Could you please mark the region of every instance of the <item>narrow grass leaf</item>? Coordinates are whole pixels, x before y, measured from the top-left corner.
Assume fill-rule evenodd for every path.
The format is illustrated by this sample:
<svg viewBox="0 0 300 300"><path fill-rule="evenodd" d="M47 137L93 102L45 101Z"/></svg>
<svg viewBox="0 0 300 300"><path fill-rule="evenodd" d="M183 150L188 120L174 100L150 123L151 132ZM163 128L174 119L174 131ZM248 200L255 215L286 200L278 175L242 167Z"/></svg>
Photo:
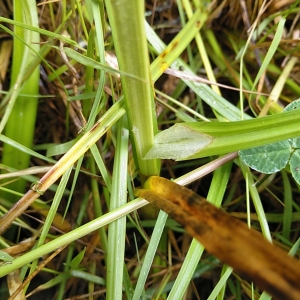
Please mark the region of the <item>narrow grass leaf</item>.
<svg viewBox="0 0 300 300"><path fill-rule="evenodd" d="M83 250L78 253L72 260L70 264L70 267L74 269L78 268L81 262L84 257L86 249L87 248L83 248Z"/></svg>
<svg viewBox="0 0 300 300"><path fill-rule="evenodd" d="M144 260L136 286L132 300L139 300L144 290L145 283L151 267L154 257L156 253L161 236L162 235L166 220L167 220L168 216L165 212L161 211L160 211L158 216L157 221L153 230L153 233L150 240Z"/></svg>
<svg viewBox="0 0 300 300"><path fill-rule="evenodd" d="M291 232L292 220L293 201L291 184L289 179L285 170L281 171L283 181L284 201L284 207L282 225L282 236L288 240L289 240Z"/></svg>
<svg viewBox="0 0 300 300"><path fill-rule="evenodd" d="M14 258L7 253L1 250L0 251L0 261L1 261L5 262L9 262L13 261ZM0 262L0 266L2 263Z"/></svg>
<svg viewBox="0 0 300 300"><path fill-rule="evenodd" d="M5 135L10 138L29 148L32 146L34 133L35 121L37 110L38 100L35 96L38 95L39 85L39 68L35 68L29 77L25 80L26 71L33 62L40 47L39 42L40 37L38 33L24 29L24 27L14 27L15 34L21 39L15 38L14 42L12 64L11 82L12 94L1 122L1 129L5 123ZM14 1L14 18L27 24L38 27L38 14L35 0L19 1ZM3 146L2 163L18 169L23 169L29 167L30 157L27 153L17 150L10 145L5 143ZM21 193L25 192L26 182L23 178L10 184L10 188ZM35 97L22 97L18 95L22 88L23 93L32 95ZM10 195L6 195L13 202L18 199ZM32 46L30 50L24 43L23 40ZM8 116L6 125L5 120Z"/></svg>
<svg viewBox="0 0 300 300"><path fill-rule="evenodd" d="M254 88L261 77L263 73L267 68L278 47L281 40L282 35L284 27L286 20L285 18L281 18L279 22L278 21L278 26L275 34L272 40L272 42L265 57L261 66L258 72L254 81L253 88Z"/></svg>
<svg viewBox="0 0 300 300"><path fill-rule="evenodd" d="M106 282L107 281L103 278L99 276L94 275L90 273L79 270L73 269L69 271L70 275L87 281L92 282L101 286L104 286Z"/></svg>
<svg viewBox="0 0 300 300"><path fill-rule="evenodd" d="M219 114L232 121L240 120L241 114L239 109L231 103L225 99L214 92L210 87L205 84L200 83L191 81L190 80L182 79L183 82L188 86L205 102L213 109L217 111ZM167 47L165 45L150 26L147 22L145 22L146 32L147 38L149 42L159 54ZM183 69L190 75L197 76L190 67L179 58L172 63L171 67L177 70ZM249 119L251 118L248 114L244 114L244 119Z"/></svg>
<svg viewBox="0 0 300 300"><path fill-rule="evenodd" d="M106 133L107 129L113 125L124 113L123 104L121 100L112 106L97 122L61 159L54 165L52 169L43 176L30 191L29 191L19 200L18 205L14 206L0 221L0 232L4 232L8 228L15 218L21 214L39 195L40 192L46 190L71 166L90 148L94 145L101 136Z"/></svg>
<svg viewBox="0 0 300 300"><path fill-rule="evenodd" d="M83 50L77 42L65 36L55 32L53 32L34 26L17 21L2 17L0 17L0 22L11 24L18 27L22 28L41 34L49 37L55 39L60 40L66 43L77 47L82 50Z"/></svg>
<svg viewBox="0 0 300 300"><path fill-rule="evenodd" d="M207 18L207 10L198 8L187 24L183 28L177 35L165 48L153 62L151 65L151 71L153 80L156 81L163 73L178 57L189 44L204 24Z"/></svg>
<svg viewBox="0 0 300 300"><path fill-rule="evenodd" d="M96 145L92 145L90 149L93 156L98 167L102 177L104 181L109 192L111 192L111 188L112 182L111 177L106 167L102 157L97 146Z"/></svg>
<svg viewBox="0 0 300 300"><path fill-rule="evenodd" d="M44 156L39 153L34 151L27 147L4 135L0 134L0 141L10 145L15 148L34 157L36 157L40 159L51 163L55 163L56 161L48 157Z"/></svg>
<svg viewBox="0 0 300 300"><path fill-rule="evenodd" d="M261 228L262 232L264 236L268 241L272 242L272 238L269 227L268 221L266 217L262 203L255 183L251 172L250 171L249 167L241 161L240 161L239 165L244 177L244 178L248 180L248 184L249 190L255 209Z"/></svg>
<svg viewBox="0 0 300 300"><path fill-rule="evenodd" d="M108 240L107 255L106 298L109 300L115 300L122 299L123 291L122 292L123 282L124 254L125 250L126 228L126 218L125 216L109 224L108 231ZM126 115L124 116L118 121L117 128L117 140L113 171L110 205L110 210L118 208L127 202L127 175L128 153L129 131L126 127L127 123Z"/></svg>
<svg viewBox="0 0 300 300"><path fill-rule="evenodd" d="M0 271L0 278L15 270L31 262L35 259L42 257L44 255L56 250L58 248L71 243L112 222L117 219L130 213L148 204L148 202L144 200L140 199L136 199L126 204L119 208L114 210L79 227L45 244L40 247L29 252L19 257L14 259L14 264L10 264L1 266Z"/></svg>
<svg viewBox="0 0 300 300"><path fill-rule="evenodd" d="M132 74L121 71L108 66L82 54L70 48L66 47L64 47L64 51L67 56L84 65L88 67L92 67L112 74L119 74L121 75L130 77L134 79L142 81L140 77L132 75Z"/></svg>
<svg viewBox="0 0 300 300"><path fill-rule="evenodd" d="M36 293L39 291L45 290L57 285L64 281L65 281L70 278L73 274L73 272L63 272L47 282L38 286L32 293ZM79 254L75 256L73 260L71 261L70 266L73 268L71 269L75 269L78 267L84 256L85 250L87 248L84 248ZM74 271L75 275L77 274Z"/></svg>
<svg viewBox="0 0 300 300"><path fill-rule="evenodd" d="M226 284L229 277L232 274L233 270L231 267L227 267L227 269L218 282L214 288L210 295L207 299L208 300L213 300L217 298L219 294L222 290Z"/></svg>
<svg viewBox="0 0 300 300"><path fill-rule="evenodd" d="M59 205L68 181L72 170L71 166L63 175L61 180L49 211L48 212L44 225L41 232L39 240L38 239L37 247L39 247L44 244L50 228L56 215L57 211ZM36 261L33 261L31 266L30 269L30 273L31 275L34 271L38 263L38 260L34 260Z"/></svg>

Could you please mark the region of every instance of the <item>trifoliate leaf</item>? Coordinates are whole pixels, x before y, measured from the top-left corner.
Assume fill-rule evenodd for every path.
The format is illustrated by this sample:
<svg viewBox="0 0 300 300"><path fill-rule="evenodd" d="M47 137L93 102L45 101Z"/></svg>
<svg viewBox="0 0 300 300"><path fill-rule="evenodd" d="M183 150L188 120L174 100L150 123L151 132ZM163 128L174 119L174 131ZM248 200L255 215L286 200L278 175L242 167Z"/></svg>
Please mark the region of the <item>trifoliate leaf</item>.
<svg viewBox="0 0 300 300"><path fill-rule="evenodd" d="M288 141L286 140L284 141L278 142L262 146L239 151L239 156L249 167L262 173L270 174L279 171L285 167L288 162L290 155L291 151L291 147Z"/></svg>

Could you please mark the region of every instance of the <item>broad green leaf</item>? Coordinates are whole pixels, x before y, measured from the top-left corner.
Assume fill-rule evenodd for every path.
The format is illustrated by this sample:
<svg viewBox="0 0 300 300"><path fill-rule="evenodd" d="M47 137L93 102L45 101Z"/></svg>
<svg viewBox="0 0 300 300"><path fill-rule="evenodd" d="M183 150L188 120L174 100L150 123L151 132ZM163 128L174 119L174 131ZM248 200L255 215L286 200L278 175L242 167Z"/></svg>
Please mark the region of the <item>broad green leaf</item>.
<svg viewBox="0 0 300 300"><path fill-rule="evenodd" d="M278 142L262 146L239 151L239 156L247 165L253 169L263 173L270 174L279 171L285 167L288 162L290 155L291 151L291 147L289 142L287 140Z"/></svg>
<svg viewBox="0 0 300 300"><path fill-rule="evenodd" d="M285 107L284 112L291 111L297 109L299 109L300 107L300 99L298 99L294 101L287 106ZM300 137L295 138L289 139L289 143L290 142L292 147L296 148L300 148Z"/></svg>
<svg viewBox="0 0 300 300"><path fill-rule="evenodd" d="M296 149L291 156L290 161L290 168L292 175L297 183L300 184L300 149Z"/></svg>

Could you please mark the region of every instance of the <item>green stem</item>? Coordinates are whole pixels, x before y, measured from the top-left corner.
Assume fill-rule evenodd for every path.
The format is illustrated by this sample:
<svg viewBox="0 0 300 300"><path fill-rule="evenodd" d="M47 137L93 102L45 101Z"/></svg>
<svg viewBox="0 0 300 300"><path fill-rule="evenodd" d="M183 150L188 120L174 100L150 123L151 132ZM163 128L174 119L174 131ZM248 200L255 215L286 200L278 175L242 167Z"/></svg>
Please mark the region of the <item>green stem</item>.
<svg viewBox="0 0 300 300"><path fill-rule="evenodd" d="M144 156L154 143L154 136L157 132L157 126L154 105L154 93L151 79L147 43L144 25L144 2L139 0L125 1L112 1L106 0L105 2L115 44L116 52L119 64L120 70L136 76L142 80L137 80L126 76L122 76L122 86L126 103L126 109L131 132L137 166L139 168L141 175L148 176L159 173L159 160L143 160Z"/></svg>
<svg viewBox="0 0 300 300"><path fill-rule="evenodd" d="M178 160L185 159L191 159L215 155L219 155L232 152L264 145L292 138L299 136L300 130L300 116L299 111L286 112L270 116L248 120L232 122L197 122L177 124L170 128L158 134L155 138L155 144L145 157L146 159L161 158L169 158Z"/></svg>

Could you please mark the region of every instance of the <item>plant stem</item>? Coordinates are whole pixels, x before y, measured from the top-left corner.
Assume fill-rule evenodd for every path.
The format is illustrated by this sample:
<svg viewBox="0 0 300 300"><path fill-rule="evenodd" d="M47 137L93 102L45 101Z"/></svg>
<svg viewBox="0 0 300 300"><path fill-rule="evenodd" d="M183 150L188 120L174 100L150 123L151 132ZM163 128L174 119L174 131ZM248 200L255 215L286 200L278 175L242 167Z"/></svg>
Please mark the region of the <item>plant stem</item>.
<svg viewBox="0 0 300 300"><path fill-rule="evenodd" d="M149 61L147 43L144 25L144 2L139 0L125 1L112 1L106 0L105 2L115 44L116 52L119 64L120 70L136 76L142 80L137 80L126 76L122 76L122 85L126 103L128 120L132 136L132 140L136 162L142 176L148 176L159 173L159 160L143 160L144 156L154 143L154 136L157 132L157 127L154 104L154 93L150 73Z"/></svg>

